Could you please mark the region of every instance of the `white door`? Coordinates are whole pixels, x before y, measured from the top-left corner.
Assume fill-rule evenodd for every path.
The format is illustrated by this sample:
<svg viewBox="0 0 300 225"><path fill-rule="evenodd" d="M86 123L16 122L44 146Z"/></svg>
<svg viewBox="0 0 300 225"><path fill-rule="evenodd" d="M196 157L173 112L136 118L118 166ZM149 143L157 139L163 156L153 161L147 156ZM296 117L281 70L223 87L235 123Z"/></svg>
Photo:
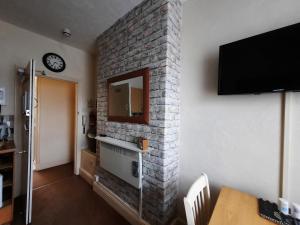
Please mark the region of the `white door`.
<svg viewBox="0 0 300 225"><path fill-rule="evenodd" d="M33 95L35 88L35 84L34 80L35 74L35 61L31 59L25 71L24 78L21 85L22 89L22 104L23 102L22 111L22 121L23 125L22 134L22 143L23 148L19 152L22 156L22 177L23 203L24 221L25 225L31 223L32 207L32 170L33 161L32 163L33 151L33 140L34 136L33 131L34 112L33 107L34 102L33 99Z"/></svg>
<svg viewBox="0 0 300 225"><path fill-rule="evenodd" d="M37 120L36 128L35 145L34 151L35 153L35 170L42 170L53 167L69 163L74 161L75 137L75 123L76 97L76 87L75 83L51 78L43 76L39 76L37 80L37 99L38 105L35 111Z"/></svg>

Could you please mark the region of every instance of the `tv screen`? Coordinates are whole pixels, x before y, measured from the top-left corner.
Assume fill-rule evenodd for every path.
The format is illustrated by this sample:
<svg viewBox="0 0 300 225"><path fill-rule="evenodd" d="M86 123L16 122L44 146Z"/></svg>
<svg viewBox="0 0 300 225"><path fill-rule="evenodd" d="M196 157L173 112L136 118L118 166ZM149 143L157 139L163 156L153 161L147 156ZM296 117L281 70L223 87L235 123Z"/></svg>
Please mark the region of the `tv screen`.
<svg viewBox="0 0 300 225"><path fill-rule="evenodd" d="M218 95L256 93L288 91L300 91L300 23L283 28L238 41L220 46L219 59L219 68Z"/></svg>

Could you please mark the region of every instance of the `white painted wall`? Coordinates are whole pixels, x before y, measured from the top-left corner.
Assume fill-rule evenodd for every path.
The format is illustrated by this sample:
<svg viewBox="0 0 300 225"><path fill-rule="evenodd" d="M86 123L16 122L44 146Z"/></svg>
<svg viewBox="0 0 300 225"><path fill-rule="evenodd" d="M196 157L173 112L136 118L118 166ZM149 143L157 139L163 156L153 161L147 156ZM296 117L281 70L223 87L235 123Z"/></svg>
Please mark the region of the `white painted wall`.
<svg viewBox="0 0 300 225"><path fill-rule="evenodd" d="M59 54L66 60L66 70L58 75L64 77L62 78L78 81L79 85L78 96L78 105L79 109L78 122L78 151L87 146L85 135L82 134L81 117L84 114L88 115L88 99L94 97L95 85L94 78L95 76L93 67L94 63L92 56L80 50L58 42L43 36L31 32L17 27L13 25L0 21L0 86L6 87L7 93L7 98L8 106L3 107L2 114L15 114L15 94L16 68L19 66L25 66L31 58L35 59L37 63L36 68L39 70L46 70L47 74L54 75L43 66L41 59L43 55L48 52L54 52ZM20 118L16 117L16 144L19 151L20 149ZM17 163L18 182L20 179L20 168ZM20 186L17 182L16 194L20 193ZM17 161L19 164L20 160L19 155L17 155Z"/></svg>
<svg viewBox="0 0 300 225"><path fill-rule="evenodd" d="M292 93L291 96L290 117L291 117L289 124L290 137L289 142L289 147L290 145L289 151L290 155L289 159L288 188L288 197L289 201L294 202L300 203L300 174L299 176L300 170L300 93Z"/></svg>
<svg viewBox="0 0 300 225"><path fill-rule="evenodd" d="M217 96L218 54L218 47L223 44L295 23L300 22L300 0L277 0L273 1L261 0L190 0L184 3L182 45L183 67L181 82L181 133L180 156L180 196L179 203L181 215L184 215L182 198L194 180L204 171L208 174L214 194L224 185L233 187L276 202L279 192L281 108L280 94ZM300 180L296 173L300 170L299 162L300 158L299 144L300 126L298 119L300 111L300 94L294 94L293 112L291 120L296 122L291 128L292 138L294 149L291 167L293 171L291 177L290 191L293 192L290 196L300 203L300 196L299 192Z"/></svg>

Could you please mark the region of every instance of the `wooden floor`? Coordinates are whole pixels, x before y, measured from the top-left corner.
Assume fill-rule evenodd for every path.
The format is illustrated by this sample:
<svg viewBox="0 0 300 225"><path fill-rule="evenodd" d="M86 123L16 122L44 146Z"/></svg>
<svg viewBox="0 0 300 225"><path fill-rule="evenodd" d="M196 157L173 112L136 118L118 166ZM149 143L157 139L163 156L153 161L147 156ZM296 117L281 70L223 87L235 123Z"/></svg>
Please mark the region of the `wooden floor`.
<svg viewBox="0 0 300 225"><path fill-rule="evenodd" d="M112 208L92 190L91 186L86 183L81 177L73 175L59 180L48 185L41 186L33 191L33 212L32 225L130 225ZM16 218L15 225L23 225L20 222L20 218Z"/></svg>
<svg viewBox="0 0 300 225"><path fill-rule="evenodd" d="M73 176L74 172L73 173L74 170L73 163L69 163L64 165L63 165L47 169L39 171L34 171L33 174L33 189L39 188L52 183L56 182L60 180L68 177Z"/></svg>

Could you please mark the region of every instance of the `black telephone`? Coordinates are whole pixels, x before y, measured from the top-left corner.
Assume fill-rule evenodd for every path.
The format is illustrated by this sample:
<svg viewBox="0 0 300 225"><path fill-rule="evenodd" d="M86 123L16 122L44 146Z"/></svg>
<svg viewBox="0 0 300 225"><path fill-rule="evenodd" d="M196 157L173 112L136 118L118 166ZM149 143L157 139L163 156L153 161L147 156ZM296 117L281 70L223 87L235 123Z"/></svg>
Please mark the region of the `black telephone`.
<svg viewBox="0 0 300 225"><path fill-rule="evenodd" d="M300 221L291 217L292 216L285 215L279 211L277 205L268 201L266 201L262 199L258 199L259 208L259 212L260 216L277 224L286 225L300 225Z"/></svg>

